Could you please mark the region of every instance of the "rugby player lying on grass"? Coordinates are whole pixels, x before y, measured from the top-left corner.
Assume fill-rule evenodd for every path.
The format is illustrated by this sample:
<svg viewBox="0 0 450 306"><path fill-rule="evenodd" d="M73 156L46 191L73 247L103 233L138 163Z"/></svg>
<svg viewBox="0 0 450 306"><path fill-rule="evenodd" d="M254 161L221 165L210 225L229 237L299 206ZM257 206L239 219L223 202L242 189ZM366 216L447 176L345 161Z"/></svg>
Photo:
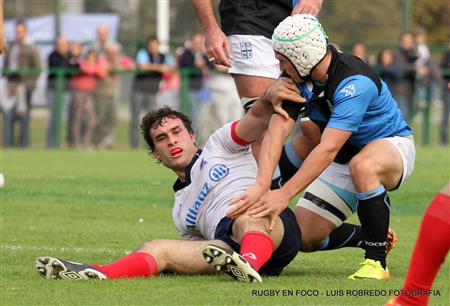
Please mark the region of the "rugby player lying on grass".
<svg viewBox="0 0 450 306"><path fill-rule="evenodd" d="M44 277L51 279L108 279L152 276L164 271L191 274L207 274L223 271L237 280L247 282L261 282L261 275L279 275L282 271L295 257L300 247L300 231L293 212L288 208L281 212L273 230L269 231L269 217L255 218L245 215L232 219L226 216L229 209L229 201L254 184L257 172L257 166L251 152L250 143L260 138L266 129L273 111L271 100L285 99L302 102L299 92L292 81L281 81L274 85L276 89L269 91L253 105L250 111L239 121L227 124L212 135L202 151L195 146L196 138L188 117L167 107L146 114L142 121L141 130L153 156L165 166L174 171L178 177L174 185L175 199L172 216L177 229L185 240L165 239L158 239L145 242L134 252L111 263L105 265L76 263L53 257L39 257L36 262L37 271Z"/></svg>

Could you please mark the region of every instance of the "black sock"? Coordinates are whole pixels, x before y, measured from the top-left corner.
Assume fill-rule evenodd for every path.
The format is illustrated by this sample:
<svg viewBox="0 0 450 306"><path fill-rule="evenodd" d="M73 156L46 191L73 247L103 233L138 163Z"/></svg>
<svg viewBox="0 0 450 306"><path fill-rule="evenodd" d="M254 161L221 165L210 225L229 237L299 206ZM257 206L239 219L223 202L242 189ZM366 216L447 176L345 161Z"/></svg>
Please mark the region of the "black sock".
<svg viewBox="0 0 450 306"><path fill-rule="evenodd" d="M382 186L370 191L356 194L359 201L357 212L361 223L365 244L365 258L379 261L384 269L386 266L386 242L389 224L390 208L390 200L383 186Z"/></svg>
<svg viewBox="0 0 450 306"><path fill-rule="evenodd" d="M343 224L331 232L324 243L324 244L320 250L332 250L347 247L358 247L363 248L365 247L364 243L363 232L361 226L347 223L343 223Z"/></svg>

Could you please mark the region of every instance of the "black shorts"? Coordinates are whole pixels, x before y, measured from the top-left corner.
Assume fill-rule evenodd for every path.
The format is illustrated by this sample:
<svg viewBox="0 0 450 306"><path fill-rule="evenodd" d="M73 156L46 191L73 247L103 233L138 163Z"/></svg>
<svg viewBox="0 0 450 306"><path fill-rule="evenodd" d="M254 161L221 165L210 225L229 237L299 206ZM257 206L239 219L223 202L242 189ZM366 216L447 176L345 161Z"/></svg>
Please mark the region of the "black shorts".
<svg viewBox="0 0 450 306"><path fill-rule="evenodd" d="M291 209L287 208L279 215L283 223L284 229L284 233L283 238L278 248L274 252L269 260L259 271L260 275L276 276L280 275L283 270L296 256L300 248L301 240L301 236L299 228L297 224L295 216ZM240 252L240 245L231 238L232 234L232 227L234 220L228 217L225 217L220 220L215 232L215 238L226 243L236 252Z"/></svg>

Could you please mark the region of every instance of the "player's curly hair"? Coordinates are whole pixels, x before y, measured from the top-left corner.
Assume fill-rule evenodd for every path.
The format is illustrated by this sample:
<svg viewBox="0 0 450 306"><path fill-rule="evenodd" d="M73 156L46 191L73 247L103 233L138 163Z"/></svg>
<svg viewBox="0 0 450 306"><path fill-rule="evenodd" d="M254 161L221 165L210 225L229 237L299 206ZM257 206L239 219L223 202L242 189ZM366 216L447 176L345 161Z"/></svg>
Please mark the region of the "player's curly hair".
<svg viewBox="0 0 450 306"><path fill-rule="evenodd" d="M180 112L174 110L168 106L165 106L155 111L149 112L143 117L140 127L141 133L149 148L150 152L153 152L155 145L153 140L150 134L150 130L153 126L162 124L165 118L169 118L173 119L180 118L186 128L190 133L194 133L192 126L192 122L189 117Z"/></svg>

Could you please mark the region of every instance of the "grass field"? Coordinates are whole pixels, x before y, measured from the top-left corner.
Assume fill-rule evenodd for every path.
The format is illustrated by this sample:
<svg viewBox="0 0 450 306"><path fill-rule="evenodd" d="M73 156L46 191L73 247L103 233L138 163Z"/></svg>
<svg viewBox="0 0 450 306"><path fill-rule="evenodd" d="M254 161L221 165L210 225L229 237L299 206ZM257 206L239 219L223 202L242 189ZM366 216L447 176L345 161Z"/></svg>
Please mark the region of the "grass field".
<svg viewBox="0 0 450 306"><path fill-rule="evenodd" d="M390 195L393 206L391 225L399 235L399 243L389 256L388 262L392 277L388 282L346 280L346 277L354 271L362 260L363 253L359 248L306 254L301 253L279 278L265 278L262 284L246 284L234 282L227 276L199 276L161 275L156 278L107 281L52 281L41 278L34 270L34 261L39 256L48 255L88 263L106 263L124 255L146 240L157 238L178 238L171 220L173 174L149 158L144 150L133 151L87 152L60 150L55 151L33 150L3 150L2 155L2 171L6 177L6 185L1 191L1 305L268 305L382 305L388 298L389 290L400 289L408 264L422 214L429 200L449 179L449 149L442 147L418 148L415 173L402 189ZM433 285L441 295L431 298L430 305L449 305L449 265L448 259ZM254 290L279 290L278 296L256 296ZM292 290L294 296L283 296L283 290ZM309 296L302 296L303 290L310 290ZM361 292L355 290L379 290ZM351 221L358 222L354 216Z"/></svg>

